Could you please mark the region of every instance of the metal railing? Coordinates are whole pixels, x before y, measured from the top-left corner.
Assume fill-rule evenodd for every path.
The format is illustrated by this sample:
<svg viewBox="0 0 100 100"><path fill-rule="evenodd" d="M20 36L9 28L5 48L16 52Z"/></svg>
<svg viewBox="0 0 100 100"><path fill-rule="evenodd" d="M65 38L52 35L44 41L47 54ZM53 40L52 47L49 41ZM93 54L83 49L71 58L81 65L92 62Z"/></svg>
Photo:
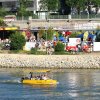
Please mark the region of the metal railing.
<svg viewBox="0 0 100 100"><path fill-rule="evenodd" d="M86 14L83 14L79 15L71 15L70 18L69 17L68 15L53 15L45 16L41 15L43 16L39 16L35 15L37 16L32 16L32 19L44 19L45 20L50 19L100 19L100 14L89 14L91 15ZM26 16L20 17L17 16L17 20L29 20L29 16L25 17Z"/></svg>

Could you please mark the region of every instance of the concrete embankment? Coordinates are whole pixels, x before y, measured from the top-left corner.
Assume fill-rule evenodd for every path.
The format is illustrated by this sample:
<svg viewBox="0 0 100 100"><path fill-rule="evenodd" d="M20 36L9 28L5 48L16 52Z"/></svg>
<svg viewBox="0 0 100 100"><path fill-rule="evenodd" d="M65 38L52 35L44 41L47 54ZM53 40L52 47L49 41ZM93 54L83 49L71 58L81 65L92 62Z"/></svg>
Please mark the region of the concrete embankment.
<svg viewBox="0 0 100 100"><path fill-rule="evenodd" d="M0 54L0 67L3 67L1 68L5 67L9 68L10 67L16 68L16 67L20 68L21 67L26 67L41 68L100 68L100 54L93 54L77 55L31 55L15 54Z"/></svg>

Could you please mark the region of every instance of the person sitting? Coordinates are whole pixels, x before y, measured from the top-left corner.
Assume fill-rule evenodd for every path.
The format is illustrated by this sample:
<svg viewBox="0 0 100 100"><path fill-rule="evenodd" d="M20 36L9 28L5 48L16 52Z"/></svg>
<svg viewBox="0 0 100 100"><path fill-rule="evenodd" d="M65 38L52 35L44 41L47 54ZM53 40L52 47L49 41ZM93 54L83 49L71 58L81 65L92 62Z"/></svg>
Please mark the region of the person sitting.
<svg viewBox="0 0 100 100"><path fill-rule="evenodd" d="M47 80L48 78L45 74L42 78L43 80Z"/></svg>

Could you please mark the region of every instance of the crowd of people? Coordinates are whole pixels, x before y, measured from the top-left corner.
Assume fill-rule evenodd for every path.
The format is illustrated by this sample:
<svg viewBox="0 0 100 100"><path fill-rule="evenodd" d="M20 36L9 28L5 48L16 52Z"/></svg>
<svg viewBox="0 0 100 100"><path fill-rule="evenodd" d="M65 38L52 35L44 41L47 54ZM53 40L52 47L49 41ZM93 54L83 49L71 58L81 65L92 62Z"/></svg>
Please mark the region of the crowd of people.
<svg viewBox="0 0 100 100"><path fill-rule="evenodd" d="M33 42L34 43L36 48L38 48L42 50L46 50L47 52L47 54L52 54L54 50L54 48L59 40L61 42L64 44L65 44L65 50L68 51L79 51L77 52L82 51L84 52L85 50L85 52L94 50L93 49L93 39L89 38L88 37L87 41L84 42L82 39L83 37L80 39L82 40L81 43L76 45L75 49L71 48L73 49L67 50L67 49L69 41L70 35L73 34L72 31L54 31L54 33L52 39L53 40L48 40L41 38L38 37L39 34L37 32L37 39L36 36L32 33L31 33L28 31L24 31L23 30L22 35L25 36L26 41L29 42ZM10 40L8 39L1 40L0 38L0 44L5 44L5 46L4 47L9 49L10 45ZM79 34L81 34L80 32ZM75 38L77 38L76 36Z"/></svg>
<svg viewBox="0 0 100 100"><path fill-rule="evenodd" d="M52 40L46 40L42 38L38 38L38 36L36 40L36 37L32 34L27 33L26 37L27 36L26 38L28 42L34 42L35 43L35 47L43 50L44 48L47 52L47 54L52 54L54 50L53 48L55 47L58 41L63 42L61 43L65 44L65 50L67 51L71 51L80 52L81 51L86 52L94 50L93 49L93 43L91 38L88 38L88 40L84 42L81 38L81 40L82 40L80 44L76 44L75 49L71 48L70 50L67 50L68 45L69 41L70 35L73 34L72 32L68 31L55 31L53 35ZM76 36L75 38L77 38Z"/></svg>
<svg viewBox="0 0 100 100"><path fill-rule="evenodd" d="M35 45L35 47L40 49L48 51L47 52L47 54L52 54L54 50L54 48L56 45L58 41L59 41L65 44L65 46L67 42L68 44L68 39L70 34L72 33L68 31L67 32L61 31L54 31L54 33L52 39L53 40L42 39L44 38L39 38L38 34L39 35L37 32L37 39L32 32L32 34L30 34L30 33L26 31L26 36L24 31L23 30L22 34L26 37L24 38L28 41L26 42L33 42Z"/></svg>
<svg viewBox="0 0 100 100"><path fill-rule="evenodd" d="M0 37L0 50L4 50L2 49L7 50L11 49L10 48L10 40L8 38L4 39L1 39Z"/></svg>

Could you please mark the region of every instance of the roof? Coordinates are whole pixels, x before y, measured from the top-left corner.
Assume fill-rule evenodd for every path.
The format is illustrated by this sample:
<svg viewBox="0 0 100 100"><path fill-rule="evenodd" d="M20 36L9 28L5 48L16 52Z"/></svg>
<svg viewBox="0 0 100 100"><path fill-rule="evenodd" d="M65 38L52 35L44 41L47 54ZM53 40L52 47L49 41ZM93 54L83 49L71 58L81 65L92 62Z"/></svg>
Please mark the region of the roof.
<svg viewBox="0 0 100 100"><path fill-rule="evenodd" d="M50 72L50 70L42 69L34 69L36 70L32 69L34 70L30 69L25 71L29 72L38 73L43 73Z"/></svg>

